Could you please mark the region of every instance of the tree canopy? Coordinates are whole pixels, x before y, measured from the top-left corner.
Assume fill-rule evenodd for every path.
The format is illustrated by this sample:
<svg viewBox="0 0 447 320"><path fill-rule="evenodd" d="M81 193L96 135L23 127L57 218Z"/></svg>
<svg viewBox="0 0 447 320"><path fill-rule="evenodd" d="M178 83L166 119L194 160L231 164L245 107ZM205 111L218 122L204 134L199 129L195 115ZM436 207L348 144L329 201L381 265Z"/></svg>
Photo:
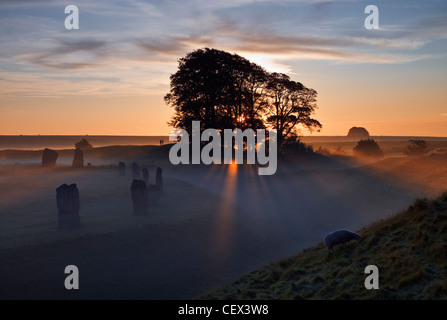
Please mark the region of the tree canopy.
<svg viewBox="0 0 447 320"><path fill-rule="evenodd" d="M415 139L411 139L409 140L410 144L404 149L403 153L408 156L421 156L427 153L428 153L428 145L427 141L423 140Z"/></svg>
<svg viewBox="0 0 447 320"><path fill-rule="evenodd" d="M251 128L254 130L264 128L277 129L279 147L290 136L296 135L297 126L301 125L310 130L322 128L321 124L311 117L317 107L316 98L318 92L290 79L286 74L270 73L260 66L236 54L214 49L205 48L194 51L179 60L178 71L170 76L170 91L164 98L166 103L176 109L169 123L172 127L184 129L191 133L191 125L193 120L201 120L201 130L209 128L219 129Z"/></svg>
<svg viewBox="0 0 447 320"><path fill-rule="evenodd" d="M379 145L378 144L374 139L365 139L367 140L362 140L358 141L357 145L353 148L353 152L355 156L366 157L375 158L379 158L383 156L383 152Z"/></svg>

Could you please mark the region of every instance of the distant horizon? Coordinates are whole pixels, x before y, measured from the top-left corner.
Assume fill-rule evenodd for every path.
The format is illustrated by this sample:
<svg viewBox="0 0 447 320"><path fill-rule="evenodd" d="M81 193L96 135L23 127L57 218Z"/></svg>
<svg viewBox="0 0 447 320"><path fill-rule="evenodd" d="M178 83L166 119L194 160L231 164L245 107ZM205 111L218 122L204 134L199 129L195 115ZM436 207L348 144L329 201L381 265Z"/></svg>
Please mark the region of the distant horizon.
<svg viewBox="0 0 447 320"><path fill-rule="evenodd" d="M66 150L75 148L75 144L83 139L87 139L94 148L113 147L138 147L151 146L170 145L175 142L169 141L169 136L162 135L154 136L106 135L14 135L0 135L0 152L9 151L40 151L46 148L57 150ZM436 148L443 147L447 142L447 137L419 136L373 136L369 136L380 144L388 145L391 143L406 143L410 140L422 140L427 141L429 145ZM364 140L366 138L356 138L345 136L323 136L301 136L301 141L309 145L317 145L321 144L325 146L332 145L354 144L360 140ZM351 147L346 148L351 149Z"/></svg>
<svg viewBox="0 0 447 320"><path fill-rule="evenodd" d="M122 134L0 134L0 137L53 137L169 137L169 134L144 135ZM447 135L444 136L440 135L396 135L370 134L370 137L400 137L404 138L408 137L423 138L446 138L447 140ZM344 137L348 138L355 139L355 137L348 137L346 133L346 135L326 135L316 134L314 135L311 134L307 135L300 135L300 137Z"/></svg>

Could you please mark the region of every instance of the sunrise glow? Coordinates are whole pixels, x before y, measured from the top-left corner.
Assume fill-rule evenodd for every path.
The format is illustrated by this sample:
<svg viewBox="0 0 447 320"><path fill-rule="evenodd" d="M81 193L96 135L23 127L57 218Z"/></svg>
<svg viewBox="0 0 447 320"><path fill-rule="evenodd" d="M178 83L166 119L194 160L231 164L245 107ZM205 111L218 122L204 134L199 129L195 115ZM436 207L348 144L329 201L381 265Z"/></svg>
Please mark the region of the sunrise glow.
<svg viewBox="0 0 447 320"><path fill-rule="evenodd" d="M174 111L163 102L163 97L169 90L169 76L176 71L178 59L198 48L210 47L237 53L273 72L282 72L318 92L318 109L315 116L324 126L316 135L346 135L348 129L354 125L367 127L373 135L447 136L446 53L445 13L446 3L419 2L416 6L407 6L405 1L379 2L381 17L379 30L368 30L363 27L367 2L332 1L224 1L194 1L186 5L180 1L150 3L138 0L130 2L112 1L105 3L78 1L80 24L78 31L64 28L64 4L57 1L3 1L0 5L0 73L0 135L72 135L79 134L102 135L168 135L171 129L167 124Z"/></svg>

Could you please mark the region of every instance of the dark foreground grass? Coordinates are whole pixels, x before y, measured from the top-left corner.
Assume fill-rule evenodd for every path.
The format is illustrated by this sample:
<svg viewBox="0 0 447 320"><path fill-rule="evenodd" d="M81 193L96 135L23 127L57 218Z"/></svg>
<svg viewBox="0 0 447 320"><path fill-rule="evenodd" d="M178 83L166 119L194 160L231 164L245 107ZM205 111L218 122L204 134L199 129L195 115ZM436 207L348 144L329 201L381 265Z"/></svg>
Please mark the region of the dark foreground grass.
<svg viewBox="0 0 447 320"><path fill-rule="evenodd" d="M447 299L447 192L440 197L431 201L424 199L417 200L406 211L357 231L364 237L362 243L352 242L345 248L339 245L334 252L329 254L323 244L316 245L292 257L286 258L250 273L232 283L200 297L200 299ZM379 290L365 290L364 281L367 276L364 272L366 265L376 265L379 270Z"/></svg>

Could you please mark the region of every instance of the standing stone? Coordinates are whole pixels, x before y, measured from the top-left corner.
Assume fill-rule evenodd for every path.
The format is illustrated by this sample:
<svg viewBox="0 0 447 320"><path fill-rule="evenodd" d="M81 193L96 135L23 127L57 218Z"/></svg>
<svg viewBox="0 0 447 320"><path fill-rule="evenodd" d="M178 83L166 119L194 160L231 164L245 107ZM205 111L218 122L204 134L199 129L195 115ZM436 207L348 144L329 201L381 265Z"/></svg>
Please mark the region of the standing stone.
<svg viewBox="0 0 447 320"><path fill-rule="evenodd" d="M42 159L42 165L45 166L55 166L57 159L59 154L55 151L47 148L45 148L43 152Z"/></svg>
<svg viewBox="0 0 447 320"><path fill-rule="evenodd" d="M162 169L159 167L157 167L156 176L156 185L159 186L160 190L160 192L163 192L163 184L162 173Z"/></svg>
<svg viewBox="0 0 447 320"><path fill-rule="evenodd" d="M160 186L152 184L148 186L148 196L149 204L157 204L159 200L161 193Z"/></svg>
<svg viewBox="0 0 447 320"><path fill-rule="evenodd" d="M148 184L149 186L149 172L147 168L143 168L142 171L142 173L143 179L147 186Z"/></svg>
<svg viewBox="0 0 447 320"><path fill-rule="evenodd" d="M143 215L147 214L148 204L148 196L147 187L144 181L140 180L134 179L131 185L131 194L133 205L133 214L136 215Z"/></svg>
<svg viewBox="0 0 447 320"><path fill-rule="evenodd" d="M59 227L65 229L75 228L80 226L80 217L79 212L81 207L80 204L80 198L78 189L76 184L66 185L68 184L63 184L56 189L56 197L57 201L58 217Z"/></svg>
<svg viewBox="0 0 447 320"><path fill-rule="evenodd" d="M119 162L119 175L125 176L123 175L125 175L126 167L124 162Z"/></svg>
<svg viewBox="0 0 447 320"><path fill-rule="evenodd" d="M138 164L134 162L132 164L132 171L133 179L140 179L141 177L140 168Z"/></svg>
<svg viewBox="0 0 447 320"><path fill-rule="evenodd" d="M72 163L72 166L75 167L80 168L84 166L84 163L83 152L80 148L76 148L75 150L74 159Z"/></svg>

